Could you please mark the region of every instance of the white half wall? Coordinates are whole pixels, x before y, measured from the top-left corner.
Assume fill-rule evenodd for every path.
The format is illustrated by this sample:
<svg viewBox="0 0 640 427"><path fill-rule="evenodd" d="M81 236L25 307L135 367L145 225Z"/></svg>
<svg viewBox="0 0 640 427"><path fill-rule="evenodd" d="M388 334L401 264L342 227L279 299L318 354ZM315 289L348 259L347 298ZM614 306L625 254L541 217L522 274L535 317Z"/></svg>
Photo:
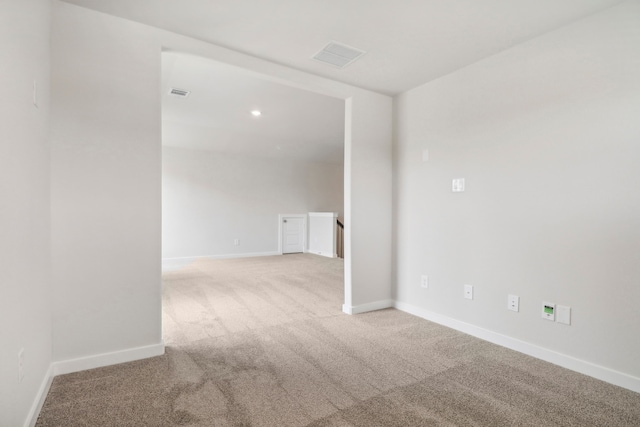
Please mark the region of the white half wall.
<svg viewBox="0 0 640 427"><path fill-rule="evenodd" d="M52 341L50 261L50 234L49 145L48 138L50 114L49 102L50 84L50 23L51 9L49 0L11 0L2 2L0 17L0 80L4 92L0 100L0 426L26 426L38 411L48 384ZM23 379L19 379L18 354L23 349Z"/></svg>
<svg viewBox="0 0 640 427"><path fill-rule="evenodd" d="M395 161L395 298L399 304L526 343L531 348L541 348L629 376L639 385L640 278L640 119L640 1L630 1L525 43L396 97ZM542 301L571 306L571 326L542 319ZM507 311L507 294L520 296L520 312ZM465 178L466 191L453 194L451 185L454 178ZM463 284L474 285L474 300L463 299ZM420 287L422 273L428 275L429 289Z"/></svg>
<svg viewBox="0 0 640 427"><path fill-rule="evenodd" d="M278 214L326 209L343 212L343 165L287 159L261 158L216 152L167 147L162 147L163 176L162 181L163 224L162 229L162 259L185 258L205 256L217 257L261 253L277 253L279 233Z"/></svg>
<svg viewBox="0 0 640 427"><path fill-rule="evenodd" d="M309 252L319 255L332 258L337 257L336 249L337 237L337 224L338 212L309 212Z"/></svg>

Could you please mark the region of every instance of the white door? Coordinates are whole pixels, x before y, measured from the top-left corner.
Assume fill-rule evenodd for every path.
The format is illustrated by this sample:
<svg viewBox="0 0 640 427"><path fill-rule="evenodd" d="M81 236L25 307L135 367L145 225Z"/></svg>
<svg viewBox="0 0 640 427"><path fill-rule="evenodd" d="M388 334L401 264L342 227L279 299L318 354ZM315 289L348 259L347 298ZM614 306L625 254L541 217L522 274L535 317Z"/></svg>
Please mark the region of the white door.
<svg viewBox="0 0 640 427"><path fill-rule="evenodd" d="M282 232L283 233L282 240L282 254L291 253L298 253L303 252L304 223L303 218L295 217L283 217Z"/></svg>

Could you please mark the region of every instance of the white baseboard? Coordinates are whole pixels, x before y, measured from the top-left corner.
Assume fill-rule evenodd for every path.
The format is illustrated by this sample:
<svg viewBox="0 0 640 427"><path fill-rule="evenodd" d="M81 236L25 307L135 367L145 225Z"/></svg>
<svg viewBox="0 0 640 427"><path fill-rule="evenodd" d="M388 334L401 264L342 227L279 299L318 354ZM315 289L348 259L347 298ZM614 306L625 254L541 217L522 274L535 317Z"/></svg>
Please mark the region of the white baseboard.
<svg viewBox="0 0 640 427"><path fill-rule="evenodd" d="M381 300L355 306L351 306L343 305L343 312L347 314L354 315L363 313L373 311L394 307L394 301L389 299L390 300Z"/></svg>
<svg viewBox="0 0 640 427"><path fill-rule="evenodd" d="M52 363L52 370L53 376L61 375L91 369L139 360L151 357L163 355L165 351L165 345L163 341L157 344L118 351L56 362Z"/></svg>
<svg viewBox="0 0 640 427"><path fill-rule="evenodd" d="M274 251L272 252L244 253L199 256L187 257L165 258L162 259L162 271L164 272L177 270L190 264L200 259L228 259L241 258L258 257L269 256L282 255L280 252Z"/></svg>
<svg viewBox="0 0 640 427"><path fill-rule="evenodd" d="M337 254L333 254L325 252L309 250L306 252L309 253L325 257L332 258L337 258Z"/></svg>
<svg viewBox="0 0 640 427"><path fill-rule="evenodd" d="M35 427L38 418L41 410L44 404L52 383L54 375L53 374L53 368L51 364L47 371L32 405L24 425L24 427Z"/></svg>
<svg viewBox="0 0 640 427"><path fill-rule="evenodd" d="M635 392L640 393L640 378L636 377L598 365L542 347L501 334L467 323L402 302L395 301L394 307L400 310L465 333L487 341L551 363L598 379L624 388Z"/></svg>
<svg viewBox="0 0 640 427"><path fill-rule="evenodd" d="M163 341L157 344L114 352L101 354L51 363L36 396L24 425L26 427L34 427L36 423L49 391L52 383L55 376L101 367L143 359L156 356L163 355L165 351L165 346Z"/></svg>

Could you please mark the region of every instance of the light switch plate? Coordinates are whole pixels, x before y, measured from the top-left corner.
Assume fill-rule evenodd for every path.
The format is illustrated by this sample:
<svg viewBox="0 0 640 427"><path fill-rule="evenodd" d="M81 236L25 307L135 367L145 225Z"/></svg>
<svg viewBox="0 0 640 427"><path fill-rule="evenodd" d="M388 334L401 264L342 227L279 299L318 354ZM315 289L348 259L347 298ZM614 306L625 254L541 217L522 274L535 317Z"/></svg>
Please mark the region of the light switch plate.
<svg viewBox="0 0 640 427"><path fill-rule="evenodd" d="M464 192L465 190L465 179L463 178L457 178L452 180L452 192Z"/></svg>

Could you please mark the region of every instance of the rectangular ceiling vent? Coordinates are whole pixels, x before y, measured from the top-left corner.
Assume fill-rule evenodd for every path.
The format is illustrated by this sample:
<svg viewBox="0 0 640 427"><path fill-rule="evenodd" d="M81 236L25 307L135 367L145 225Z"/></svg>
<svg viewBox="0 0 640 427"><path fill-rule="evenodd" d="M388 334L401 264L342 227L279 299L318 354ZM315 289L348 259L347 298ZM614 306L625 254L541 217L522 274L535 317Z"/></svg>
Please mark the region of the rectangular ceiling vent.
<svg viewBox="0 0 640 427"><path fill-rule="evenodd" d="M170 92L170 94L175 96L182 97L187 97L190 93L190 91L174 88L172 88Z"/></svg>
<svg viewBox="0 0 640 427"><path fill-rule="evenodd" d="M313 56L313 59L339 68L343 68L352 63L367 52L346 45L334 42L330 42L321 50L317 54Z"/></svg>

